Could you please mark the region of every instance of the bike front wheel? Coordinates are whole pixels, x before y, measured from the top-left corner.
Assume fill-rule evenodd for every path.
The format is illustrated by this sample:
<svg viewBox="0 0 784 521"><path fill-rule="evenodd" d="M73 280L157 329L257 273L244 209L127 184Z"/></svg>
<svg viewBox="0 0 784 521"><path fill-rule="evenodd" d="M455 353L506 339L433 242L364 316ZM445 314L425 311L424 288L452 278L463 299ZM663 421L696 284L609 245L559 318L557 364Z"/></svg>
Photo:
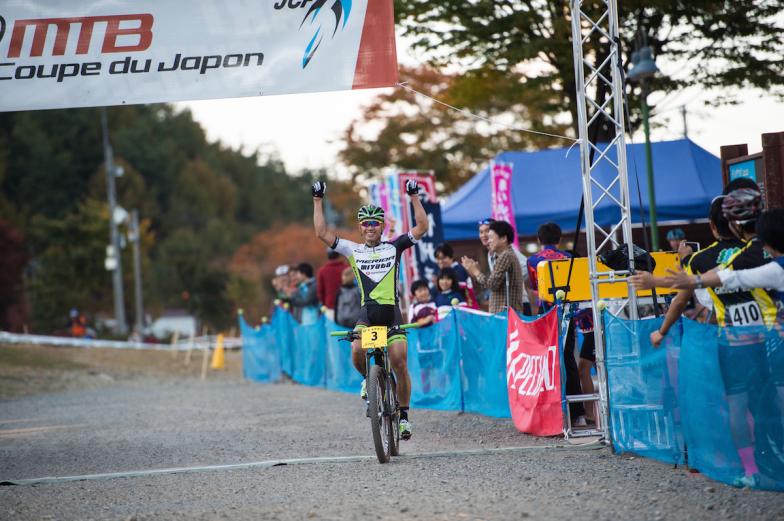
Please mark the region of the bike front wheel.
<svg viewBox="0 0 784 521"><path fill-rule="evenodd" d="M390 452L392 456L399 456L400 430L400 415L396 391L396 381L393 373L387 379L387 410L389 414L390 422L389 442L390 446Z"/></svg>
<svg viewBox="0 0 784 521"><path fill-rule="evenodd" d="M369 412L373 441L377 457L380 463L386 463L390 460L391 452L390 440L391 438L391 415L387 413L385 405L386 395L386 380L385 375L381 367L374 365L370 369L367 384L367 397L369 405Z"/></svg>

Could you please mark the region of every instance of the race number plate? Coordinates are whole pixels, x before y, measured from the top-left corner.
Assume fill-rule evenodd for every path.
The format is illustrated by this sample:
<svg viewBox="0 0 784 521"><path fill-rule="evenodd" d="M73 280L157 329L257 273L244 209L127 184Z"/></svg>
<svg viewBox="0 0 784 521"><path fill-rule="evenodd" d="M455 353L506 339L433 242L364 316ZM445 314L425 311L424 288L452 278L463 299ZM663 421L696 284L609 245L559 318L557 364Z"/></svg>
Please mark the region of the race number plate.
<svg viewBox="0 0 784 521"><path fill-rule="evenodd" d="M363 349L383 348L387 346L387 328L382 326L383 327L367 327L361 330L361 344Z"/></svg>
<svg viewBox="0 0 784 521"><path fill-rule="evenodd" d="M751 301L740 304L732 305L727 307L726 314L729 319L729 323L734 326L741 326L764 325L764 320L759 306L756 301Z"/></svg>

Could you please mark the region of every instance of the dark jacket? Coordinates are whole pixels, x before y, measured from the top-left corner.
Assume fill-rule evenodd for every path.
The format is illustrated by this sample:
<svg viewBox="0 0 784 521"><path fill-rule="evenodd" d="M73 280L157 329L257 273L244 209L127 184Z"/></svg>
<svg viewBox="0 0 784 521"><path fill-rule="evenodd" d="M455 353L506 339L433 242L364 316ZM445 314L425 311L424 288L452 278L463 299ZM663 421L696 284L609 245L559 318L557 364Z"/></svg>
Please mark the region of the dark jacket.
<svg viewBox="0 0 784 521"><path fill-rule="evenodd" d="M350 328L354 328L358 319L361 305L361 298L359 288L354 285L349 286L341 286L339 290L336 294L335 315L335 322L339 325Z"/></svg>

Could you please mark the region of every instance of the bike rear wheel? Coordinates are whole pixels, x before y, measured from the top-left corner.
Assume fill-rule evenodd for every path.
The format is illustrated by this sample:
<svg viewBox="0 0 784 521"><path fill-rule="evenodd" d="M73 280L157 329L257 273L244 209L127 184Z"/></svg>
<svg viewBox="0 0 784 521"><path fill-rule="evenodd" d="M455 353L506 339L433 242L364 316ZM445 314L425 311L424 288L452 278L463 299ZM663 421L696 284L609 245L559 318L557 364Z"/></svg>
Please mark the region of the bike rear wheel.
<svg viewBox="0 0 784 521"><path fill-rule="evenodd" d="M390 460L391 452L391 416L387 413L385 401L386 401L386 377L381 367L374 365L370 369L367 384L370 422L374 445L377 457L380 463L386 463Z"/></svg>

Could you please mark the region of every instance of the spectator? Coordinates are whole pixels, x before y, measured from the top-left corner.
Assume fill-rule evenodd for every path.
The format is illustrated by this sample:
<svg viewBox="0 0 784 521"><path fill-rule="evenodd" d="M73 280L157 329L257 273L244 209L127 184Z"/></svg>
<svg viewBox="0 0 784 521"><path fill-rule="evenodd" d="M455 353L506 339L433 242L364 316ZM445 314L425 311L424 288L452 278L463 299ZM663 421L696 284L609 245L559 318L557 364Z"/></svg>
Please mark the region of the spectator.
<svg viewBox="0 0 784 521"><path fill-rule="evenodd" d="M275 275L272 280L272 285L275 293L274 299L283 302L288 302L290 293L291 293L290 268L288 265L279 265L275 271Z"/></svg>
<svg viewBox="0 0 784 521"><path fill-rule="evenodd" d="M435 250L434 256L439 269L443 271L448 268L454 270L459 286L465 292L465 301L469 307L476 309L478 305L475 293L474 292L472 280L465 269L454 259L454 252L452 247L447 243L441 243ZM435 278L436 286L436 291L438 291L437 275Z"/></svg>
<svg viewBox="0 0 784 521"><path fill-rule="evenodd" d="M748 422L749 412L757 424L759 414L768 407L775 406L778 416L784 392L784 371L780 357L773 356L769 361L765 343L765 334L757 329L734 326L775 325L777 316L776 295L762 288L743 289L739 287L733 290L711 291L718 325L722 327L718 340L718 361L727 398L730 430L744 473L735 479L735 486L754 486L759 484L760 477L756 459L756 444L766 443L764 438L755 440ZM730 271L751 270L769 264L761 240L756 235L756 225L761 213L762 202L761 195L753 181L743 178L731 181L725 188L725 195L721 201L723 214L733 235L742 242L742 246L721 256L719 266ZM778 399L768 397L764 391L767 378L778 390ZM696 288L702 287L701 275L695 275ZM660 278L653 278L658 286L661 282ZM665 279L664 285L669 285L672 281Z"/></svg>
<svg viewBox="0 0 784 521"><path fill-rule="evenodd" d="M437 276L437 289L434 300L437 307L445 306L452 307L454 298L459 303L465 304L466 300L464 291L460 286L457 274L453 268L448 267L441 270Z"/></svg>
<svg viewBox="0 0 784 521"><path fill-rule="evenodd" d="M489 309L490 313L498 313L509 307L519 312L523 312L523 302L522 295L525 290L522 270L514 250L511 244L514 240L514 231L510 224L504 221L493 221L488 224L487 242L490 252L494 254L494 259L493 267L489 274L482 273L476 260L463 256L462 264L471 276L482 286L490 290Z"/></svg>
<svg viewBox="0 0 784 521"><path fill-rule="evenodd" d="M722 287L726 290L769 288L777 291L780 303L784 289L784 209L773 209L762 213L756 224L756 232L768 254L772 256L773 261L758 267L736 271L725 268L709 272L701 276L701 280L685 272L674 272L670 269L670 286L681 289L693 289L700 285L707 287ZM779 307L779 321L783 320L781 314L784 309Z"/></svg>
<svg viewBox="0 0 784 521"><path fill-rule="evenodd" d="M562 260L571 258L570 254L558 248L562 235L561 228L555 223L549 222L539 226L537 233L538 241L541 247L537 253L528 258L527 265L530 283L539 308L543 312L548 310L553 306L539 298L538 291L538 280L537 267L539 263L543 261ZM566 337L564 341L564 361L566 377L566 395L578 395L583 394L579 371L574 357L575 341L575 325L573 319L569 323ZM575 426L583 426L587 424L585 417L585 408L582 403L574 402L570 404L570 415ZM586 347L586 356L590 351L590 344ZM585 357L590 359L590 355Z"/></svg>
<svg viewBox="0 0 784 521"><path fill-rule="evenodd" d="M437 322L437 306L431 299L431 295L427 281L422 279L413 282L411 288L412 302L409 307L408 318L408 323L416 323L422 326L427 326Z"/></svg>
<svg viewBox="0 0 784 521"><path fill-rule="evenodd" d="M527 260L526 256L513 246L511 246L520 264L523 276L524 290L522 296L523 314L529 315L536 314L535 303L531 295L528 273L526 268ZM490 225L495 219L489 218L479 221L479 239L483 246L488 250L487 257L489 267L492 272L495 261L495 254L489 249L488 242L488 234L490 229Z"/></svg>
<svg viewBox="0 0 784 521"><path fill-rule="evenodd" d="M85 316L76 309L74 308L70 310L69 315L68 329L72 338L84 338L87 334L87 321Z"/></svg>
<svg viewBox="0 0 784 521"><path fill-rule="evenodd" d="M342 283L342 274L347 266L342 257L335 251L328 247L327 254L328 261L318 270L317 277L317 297L319 301L326 309L325 313L328 318L334 320L335 304L335 300Z"/></svg>
<svg viewBox="0 0 784 521"><path fill-rule="evenodd" d="M666 238L669 243L671 251L679 253L683 266L687 263L689 258L694 252L693 248L687 244L685 233L682 228L675 228L667 232Z"/></svg>
<svg viewBox="0 0 784 521"><path fill-rule="evenodd" d="M334 320L339 325L350 328L354 328L359 317L361 305L361 297L359 289L356 284L355 275L351 268L345 267L341 275L341 286L336 293L335 297Z"/></svg>
<svg viewBox="0 0 784 521"><path fill-rule="evenodd" d="M710 245L692 255L685 266L686 272L690 275L703 275L715 269L739 251L745 244L732 235L727 219L723 215L722 210L723 196L719 196L712 201L709 211L709 224L716 241ZM684 289L677 294L670 306L659 329L650 333L650 342L655 347L659 347L661 343L671 328L680 318L692 297L695 296L701 308L713 309L713 298L706 289ZM654 277L649 273L639 272L630 278L630 282L638 289L650 289L660 281L663 287L668 284L664 278Z"/></svg>
<svg viewBox="0 0 784 521"><path fill-rule="evenodd" d="M685 234L682 228L675 228L668 231L666 235L666 238L669 243L670 247L670 251L677 251L680 246L681 242L685 240Z"/></svg>
<svg viewBox="0 0 784 521"><path fill-rule="evenodd" d="M319 309L318 300L316 292L316 282L313 276L313 267L307 263L300 263L293 272L292 280L297 286L290 295L290 299L292 314L294 318L304 325L314 323L318 320L319 314Z"/></svg>
<svg viewBox="0 0 784 521"><path fill-rule="evenodd" d="M594 394L595 390L591 372L596 363L593 311L590 307L586 309L581 309L574 315L574 322L576 329L583 335L583 341L580 349L578 365L578 371L582 393L587 394ZM585 408L585 416L587 424L596 424L596 412L595 404L598 402L590 402L589 407Z"/></svg>

